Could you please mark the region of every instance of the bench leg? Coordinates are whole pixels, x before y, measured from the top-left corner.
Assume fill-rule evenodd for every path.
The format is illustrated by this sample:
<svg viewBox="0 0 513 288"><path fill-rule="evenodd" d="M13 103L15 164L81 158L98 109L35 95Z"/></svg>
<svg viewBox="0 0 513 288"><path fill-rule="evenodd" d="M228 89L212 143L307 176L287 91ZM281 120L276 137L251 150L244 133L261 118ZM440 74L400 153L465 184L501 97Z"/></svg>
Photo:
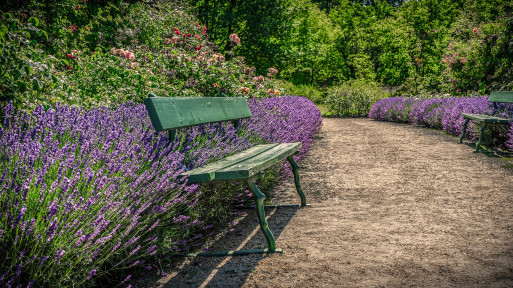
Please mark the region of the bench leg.
<svg viewBox="0 0 513 288"><path fill-rule="evenodd" d="M483 134L485 127L486 129L486 123L483 123L483 126L479 129L480 133L479 135L479 139L476 145L474 153L475 151L475 153L479 152L483 137L484 132Z"/></svg>
<svg viewBox="0 0 513 288"><path fill-rule="evenodd" d="M298 194L299 194L301 201L301 206L307 206L306 199L306 198L303 192L300 184L298 171L300 168L300 167L295 161L293 157L294 156L288 156L287 159L291 165L294 176L295 186Z"/></svg>
<svg viewBox="0 0 513 288"><path fill-rule="evenodd" d="M248 179L247 178L247 183L251 191L255 196L257 215L259 219L260 228L267 240L268 248L262 249L239 250L212 252L193 253L187 255L188 257L203 256L229 256L244 255L253 254L276 253L283 253L282 249L277 249L275 243L275 239L273 235L268 226L265 215L264 206L265 195L260 191L255 182L256 179L260 178L263 174L263 172Z"/></svg>
<svg viewBox="0 0 513 288"><path fill-rule="evenodd" d="M268 248L270 252L274 252L276 249L275 240L273 235L268 226L265 215L264 206L265 195L260 191L255 182L255 179L251 179L246 180L251 191L255 196L256 208L259 221L261 229L265 236L267 240L268 244Z"/></svg>
<svg viewBox="0 0 513 288"><path fill-rule="evenodd" d="M463 125L463 131L459 141L460 145L461 144L463 143L463 139L465 135L467 127L467 125L470 119L466 119Z"/></svg>

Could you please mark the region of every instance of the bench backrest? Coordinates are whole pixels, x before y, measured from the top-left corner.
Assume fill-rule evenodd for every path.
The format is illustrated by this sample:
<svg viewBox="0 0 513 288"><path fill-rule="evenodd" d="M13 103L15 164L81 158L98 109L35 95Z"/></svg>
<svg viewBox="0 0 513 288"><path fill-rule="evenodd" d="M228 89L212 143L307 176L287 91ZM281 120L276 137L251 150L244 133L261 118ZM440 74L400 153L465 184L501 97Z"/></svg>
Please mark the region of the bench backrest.
<svg viewBox="0 0 513 288"><path fill-rule="evenodd" d="M148 112L152 123L156 131L171 131L180 128L215 122L232 121L251 117L252 115L245 98L225 97L157 97L150 93L149 97L144 100L144 103Z"/></svg>
<svg viewBox="0 0 513 288"><path fill-rule="evenodd" d="M513 92L491 92L488 99L489 102L506 103L513 103Z"/></svg>

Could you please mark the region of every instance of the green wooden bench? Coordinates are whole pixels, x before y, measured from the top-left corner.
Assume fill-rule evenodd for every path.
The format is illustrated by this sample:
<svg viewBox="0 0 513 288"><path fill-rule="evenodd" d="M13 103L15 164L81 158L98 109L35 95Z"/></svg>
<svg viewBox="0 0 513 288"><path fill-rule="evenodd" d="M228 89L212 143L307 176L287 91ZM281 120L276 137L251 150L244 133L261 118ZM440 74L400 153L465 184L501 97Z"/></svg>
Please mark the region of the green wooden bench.
<svg viewBox="0 0 513 288"><path fill-rule="evenodd" d="M480 122L481 126L479 130L480 131L478 143L477 141L474 152L480 152L480 149L483 138L483 132L485 128L489 125L496 124L505 124L509 123L513 121L513 119L509 119L493 116L482 114L472 114L462 113L462 115L465 120L463 127L463 131L459 141L460 144L463 143L463 139L466 133L467 125L470 120L474 120ZM513 103L513 92L492 92L489 96L488 101L493 102L495 106L497 103Z"/></svg>
<svg viewBox="0 0 513 288"><path fill-rule="evenodd" d="M188 171L180 175L180 179L187 177L189 184L226 181L242 181L246 182L250 190L255 195L256 209L260 227L267 240L268 248L262 249L199 253L195 255L206 256L241 255L255 253L262 253L283 252L276 248L274 237L268 226L265 216L264 205L265 196L256 185L255 181L261 177L264 169L282 160L287 159L291 165L297 191L301 200L300 206L307 206L306 199L300 185L298 171L299 167L292 157L298 153L302 146L301 142L288 143L257 145L245 150L215 162ZM239 119L250 118L252 115L245 98L183 97L157 97L150 93L144 102L154 128L157 132L168 131L170 141L174 140L176 133L176 129L209 123L231 121L237 129ZM281 206L299 206L295 205L278 205Z"/></svg>

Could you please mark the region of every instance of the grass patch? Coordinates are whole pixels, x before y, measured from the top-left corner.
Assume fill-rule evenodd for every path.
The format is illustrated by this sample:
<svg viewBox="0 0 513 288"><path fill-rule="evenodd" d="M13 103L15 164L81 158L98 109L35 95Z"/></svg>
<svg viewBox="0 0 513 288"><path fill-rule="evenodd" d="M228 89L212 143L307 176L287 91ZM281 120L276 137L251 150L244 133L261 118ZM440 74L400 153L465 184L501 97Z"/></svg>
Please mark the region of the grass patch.
<svg viewBox="0 0 513 288"><path fill-rule="evenodd" d="M325 104L317 104L316 102L315 106L320 110L321 114L321 116L330 116L326 114L328 113L326 112L328 112L327 107Z"/></svg>

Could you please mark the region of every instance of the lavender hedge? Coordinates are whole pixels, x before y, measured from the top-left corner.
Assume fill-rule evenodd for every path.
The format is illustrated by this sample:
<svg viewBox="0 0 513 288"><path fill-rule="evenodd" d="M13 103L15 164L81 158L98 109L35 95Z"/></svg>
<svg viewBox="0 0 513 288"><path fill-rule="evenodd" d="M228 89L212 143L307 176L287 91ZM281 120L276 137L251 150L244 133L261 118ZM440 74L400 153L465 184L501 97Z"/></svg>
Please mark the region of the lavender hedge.
<svg viewBox="0 0 513 288"><path fill-rule="evenodd" d="M254 118L243 122L238 132L229 124L212 124L180 130L175 141L170 144L164 133L155 134L144 107L140 104L125 104L110 108L84 109L57 105L46 111L41 106L30 114L20 111L14 111L12 105L6 106L4 125L0 129L0 256L0 286L78 286L93 285L96 280L114 271L135 267L150 269L157 267L158 259L201 246L212 227L209 218L197 211L208 211L209 207L200 207L202 196L198 186L177 181L177 174L259 143L302 141L304 145L301 152L306 153L321 123L320 113L312 102L305 98L291 96L249 101Z"/></svg>
<svg viewBox="0 0 513 288"><path fill-rule="evenodd" d="M408 123L444 130L451 135L461 136L464 120L461 114L466 113L483 114L494 115L507 118L513 118L513 105L509 104L500 104L494 105L487 101L487 97L464 97L421 99L405 97L394 97L380 100L375 103L369 114L369 118L384 121L388 121ZM507 148L513 151L513 124L509 130L508 134L503 136L508 140L504 143ZM474 123L470 121L467 129L469 137L475 140L478 135L476 132L477 128Z"/></svg>

